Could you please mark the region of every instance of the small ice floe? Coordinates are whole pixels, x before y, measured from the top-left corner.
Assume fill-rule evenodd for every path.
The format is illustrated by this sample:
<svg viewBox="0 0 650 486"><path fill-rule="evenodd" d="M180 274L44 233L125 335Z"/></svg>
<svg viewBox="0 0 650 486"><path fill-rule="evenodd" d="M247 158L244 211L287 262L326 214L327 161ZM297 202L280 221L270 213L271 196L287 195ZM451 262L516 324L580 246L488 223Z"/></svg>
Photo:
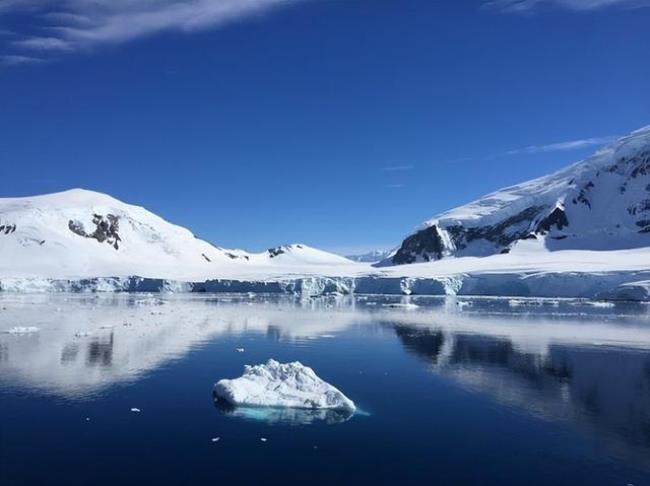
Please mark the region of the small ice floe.
<svg viewBox="0 0 650 486"><path fill-rule="evenodd" d="M583 303L585 304L593 307L600 308L611 308L615 307L615 303L611 302L599 301L587 301Z"/></svg>
<svg viewBox="0 0 650 486"><path fill-rule="evenodd" d="M264 437L263 437L259 439L261 440L259 441L263 442L267 442L268 439Z"/></svg>
<svg viewBox="0 0 650 486"><path fill-rule="evenodd" d="M393 308L397 308L409 310L415 309L419 308L419 306L415 304L409 303L387 303L389 304L384 304L385 307Z"/></svg>
<svg viewBox="0 0 650 486"><path fill-rule="evenodd" d="M344 410L352 412L356 409L354 402L332 385L319 378L312 369L298 362L282 364L270 358L266 364L252 366L246 365L242 376L235 379L223 379L216 383L214 387L215 396L233 406L258 407L278 407L306 409L317 409Z"/></svg>
<svg viewBox="0 0 650 486"><path fill-rule="evenodd" d="M220 437L213 437L211 440L212 443L215 443L220 441Z"/></svg>
<svg viewBox="0 0 650 486"><path fill-rule="evenodd" d="M23 334L29 334L37 332L40 330L38 327L30 326L15 326L5 331L5 333L10 334L18 335Z"/></svg>
<svg viewBox="0 0 650 486"><path fill-rule="evenodd" d="M142 411L138 408L134 407L130 409L131 412L135 413L139 413Z"/></svg>
<svg viewBox="0 0 650 486"><path fill-rule="evenodd" d="M246 350L243 348L236 348L236 350L238 353L242 353Z"/></svg>

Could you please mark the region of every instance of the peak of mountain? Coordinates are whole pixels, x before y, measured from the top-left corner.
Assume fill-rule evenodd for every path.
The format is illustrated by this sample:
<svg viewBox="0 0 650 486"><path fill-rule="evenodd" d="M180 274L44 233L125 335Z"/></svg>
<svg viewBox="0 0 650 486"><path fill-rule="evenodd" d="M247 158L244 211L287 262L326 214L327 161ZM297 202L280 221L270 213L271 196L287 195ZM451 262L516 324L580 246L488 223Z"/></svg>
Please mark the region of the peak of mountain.
<svg viewBox="0 0 650 486"><path fill-rule="evenodd" d="M352 263L345 258L300 244L286 245L257 254L217 247L197 237L187 229L170 223L142 207L125 203L105 194L82 189L72 189L66 191L44 195L0 199L0 276L64 278L125 276L136 275L147 277L185 279L216 277L223 274L249 272L253 269L278 270L287 267L337 265Z"/></svg>
<svg viewBox="0 0 650 486"><path fill-rule="evenodd" d="M617 250L650 246L650 126L646 126L602 149L589 157L555 173L494 192L468 204L440 214L425 222L406 238L393 254L381 262L380 266L438 260L449 257L484 256L515 251L521 246L547 251L577 249L596 250Z"/></svg>
<svg viewBox="0 0 650 486"><path fill-rule="evenodd" d="M217 263L226 263L234 259L227 252L197 238L187 229L172 224L141 207L126 204L106 194L80 189L37 196L0 199L0 274L11 276L106 276L139 274L146 276L194 274L208 271L208 267Z"/></svg>
<svg viewBox="0 0 650 486"><path fill-rule="evenodd" d="M267 258L284 263L307 263L317 265L327 265L348 264L353 263L348 259L338 255L314 248L304 244L290 244L268 249L266 253Z"/></svg>

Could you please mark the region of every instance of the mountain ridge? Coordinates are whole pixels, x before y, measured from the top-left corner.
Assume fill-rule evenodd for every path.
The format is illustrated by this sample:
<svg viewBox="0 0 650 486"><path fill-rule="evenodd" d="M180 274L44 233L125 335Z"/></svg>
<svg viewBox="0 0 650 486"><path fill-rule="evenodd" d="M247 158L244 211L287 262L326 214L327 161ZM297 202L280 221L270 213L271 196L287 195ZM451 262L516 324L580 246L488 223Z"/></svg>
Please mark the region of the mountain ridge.
<svg viewBox="0 0 650 486"><path fill-rule="evenodd" d="M607 250L645 247L650 245L650 125L633 132L587 158L546 176L501 189L469 203L444 212L420 224L388 258L379 263L380 266L406 264L462 256L485 256L512 251L517 244L528 239L540 240L540 248L552 251L563 249Z"/></svg>

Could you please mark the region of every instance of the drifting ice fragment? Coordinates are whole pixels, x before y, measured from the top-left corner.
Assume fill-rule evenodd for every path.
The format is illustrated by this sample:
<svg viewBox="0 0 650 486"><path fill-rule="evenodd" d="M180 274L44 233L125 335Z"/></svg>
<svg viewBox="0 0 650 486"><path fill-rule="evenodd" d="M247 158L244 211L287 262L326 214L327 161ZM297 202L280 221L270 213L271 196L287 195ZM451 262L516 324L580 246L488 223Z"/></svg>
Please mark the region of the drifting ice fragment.
<svg viewBox="0 0 650 486"><path fill-rule="evenodd" d="M246 350L243 348L236 348L236 351L240 353L242 353Z"/></svg>
<svg viewBox="0 0 650 486"><path fill-rule="evenodd" d="M131 407L130 411L135 413L139 413L142 411L138 408L134 408L136 407L132 408Z"/></svg>
<svg viewBox="0 0 650 486"><path fill-rule="evenodd" d="M11 328L6 331L5 332L9 334L28 334L40 331L38 327L28 326L16 326Z"/></svg>
<svg viewBox="0 0 650 486"><path fill-rule="evenodd" d="M245 366L243 375L236 379L223 379L215 384L214 391L216 397L236 406L263 407L284 407L291 408L345 410L352 411L356 409L354 403L335 387L319 378L312 369L297 362L282 364L270 358L267 363L253 366Z"/></svg>

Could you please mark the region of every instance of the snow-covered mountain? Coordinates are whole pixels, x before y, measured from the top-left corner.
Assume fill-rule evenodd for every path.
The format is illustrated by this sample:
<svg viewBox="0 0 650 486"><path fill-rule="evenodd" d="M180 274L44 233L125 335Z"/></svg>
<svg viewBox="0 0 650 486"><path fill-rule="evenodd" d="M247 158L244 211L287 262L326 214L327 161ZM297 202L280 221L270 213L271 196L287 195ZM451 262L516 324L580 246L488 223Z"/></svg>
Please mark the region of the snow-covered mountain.
<svg viewBox="0 0 650 486"><path fill-rule="evenodd" d="M534 248L544 251L571 250L617 250L650 247L650 126L636 131L589 157L553 174L500 190L468 204L441 214L425 222L403 241L400 247L379 264L383 266L438 260L448 257L474 256L479 257L510 252L524 245L528 251Z"/></svg>
<svg viewBox="0 0 650 486"><path fill-rule="evenodd" d="M91 277L135 275L166 278L207 278L234 272L245 272L249 269L262 268L268 271L280 267L334 265L352 263L345 258L298 244L274 248L261 253L250 253L240 250L230 250L217 247L196 237L187 229L170 223L141 207L126 204L107 195L80 189L75 189L59 193L30 197L0 199L0 276L19 277L29 276L55 278L66 277Z"/></svg>

